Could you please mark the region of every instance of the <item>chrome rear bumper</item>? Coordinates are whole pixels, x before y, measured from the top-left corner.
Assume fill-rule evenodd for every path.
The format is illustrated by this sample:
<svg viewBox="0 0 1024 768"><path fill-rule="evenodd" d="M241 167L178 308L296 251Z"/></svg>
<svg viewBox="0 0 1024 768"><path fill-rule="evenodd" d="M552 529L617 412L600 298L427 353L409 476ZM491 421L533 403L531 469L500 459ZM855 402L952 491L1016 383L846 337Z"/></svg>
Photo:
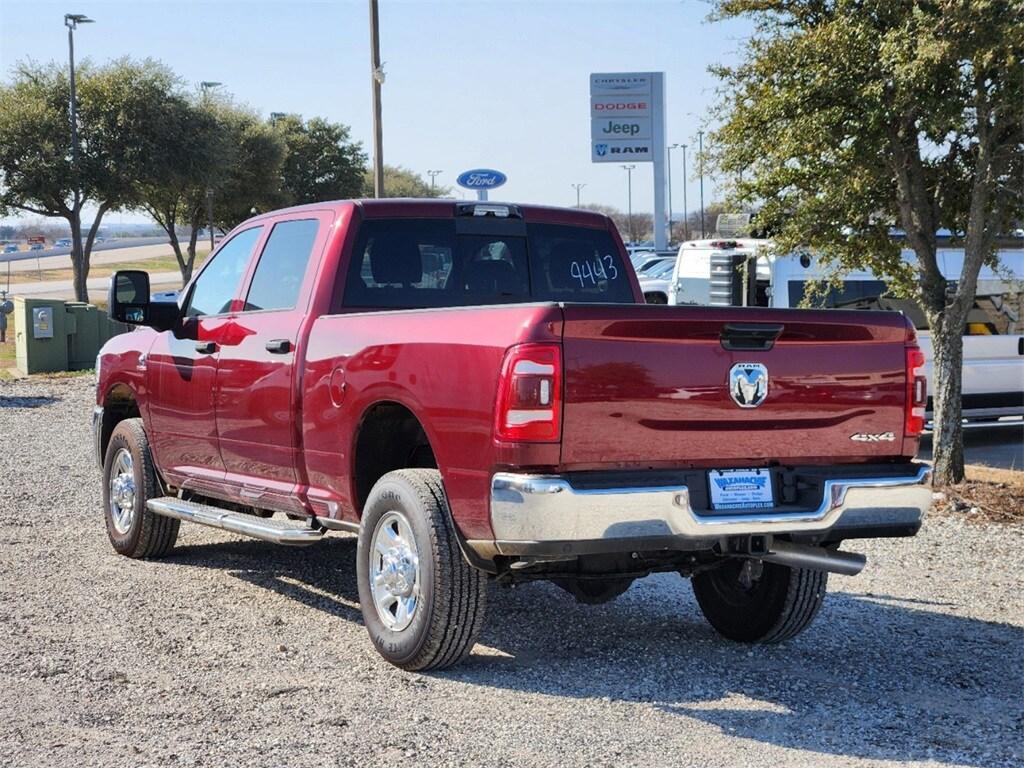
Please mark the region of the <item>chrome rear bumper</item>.
<svg viewBox="0 0 1024 768"><path fill-rule="evenodd" d="M929 466L913 463L906 475L894 477L861 477L825 480L823 498L818 508L793 511L779 508L736 513L703 513L692 508L687 486L635 487L580 489L563 476L496 473L491 482L491 521L497 552L504 555L531 554L573 554L621 551L634 545L660 549L693 549L711 545L720 538L739 535L824 534L833 529L855 531L858 527L883 532L890 525L914 532L932 503Z"/></svg>

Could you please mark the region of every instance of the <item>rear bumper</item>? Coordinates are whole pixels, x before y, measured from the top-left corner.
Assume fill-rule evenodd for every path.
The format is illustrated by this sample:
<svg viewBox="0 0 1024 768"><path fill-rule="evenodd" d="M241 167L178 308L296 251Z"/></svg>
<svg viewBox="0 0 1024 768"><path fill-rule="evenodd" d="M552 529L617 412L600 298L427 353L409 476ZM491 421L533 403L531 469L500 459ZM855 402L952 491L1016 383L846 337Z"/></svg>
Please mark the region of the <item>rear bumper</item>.
<svg viewBox="0 0 1024 768"><path fill-rule="evenodd" d="M578 488L566 476L496 473L491 482L491 522L495 537L494 548L501 555L563 556L657 549L697 550L710 548L723 537L754 535L789 535L826 541L847 538L914 535L932 502L929 466L911 463L899 476L838 478L825 481L821 504L815 509L788 510L784 508L725 514L702 512L691 507L689 490L685 485L648 487Z"/></svg>

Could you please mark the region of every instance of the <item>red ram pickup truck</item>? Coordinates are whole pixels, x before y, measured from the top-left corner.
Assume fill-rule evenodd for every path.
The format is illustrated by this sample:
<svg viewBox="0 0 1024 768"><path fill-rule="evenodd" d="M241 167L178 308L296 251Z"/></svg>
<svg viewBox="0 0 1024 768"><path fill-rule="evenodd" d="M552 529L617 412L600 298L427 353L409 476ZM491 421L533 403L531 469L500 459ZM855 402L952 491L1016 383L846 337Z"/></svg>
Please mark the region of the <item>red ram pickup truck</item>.
<svg viewBox="0 0 1024 768"><path fill-rule="evenodd" d="M450 201L374 200L316 204L256 216L231 231L174 303L153 301L145 272L121 271L112 278L109 312L138 329L110 340L99 354L93 424L109 538L116 552L138 559L170 553L183 519L280 544L304 545L337 531L357 533L357 576L362 613L372 641L384 658L405 669L441 668L466 657L482 627L489 585L547 578L588 604L611 600L652 571L690 576L701 611L720 634L740 642L779 642L805 629L825 597L827 573L857 574L865 557L838 548L848 538L914 536L931 501L928 467L914 462L927 398L913 326L899 313L646 306L614 224L604 215L573 209Z"/></svg>

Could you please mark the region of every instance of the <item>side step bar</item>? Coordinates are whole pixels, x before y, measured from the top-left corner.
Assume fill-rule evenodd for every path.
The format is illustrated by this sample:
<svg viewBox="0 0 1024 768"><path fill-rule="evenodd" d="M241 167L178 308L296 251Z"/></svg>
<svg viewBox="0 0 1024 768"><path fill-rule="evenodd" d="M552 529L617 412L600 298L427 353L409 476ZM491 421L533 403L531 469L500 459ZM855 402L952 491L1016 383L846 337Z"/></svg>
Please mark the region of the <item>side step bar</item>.
<svg viewBox="0 0 1024 768"><path fill-rule="evenodd" d="M168 517L221 529L276 544L299 546L312 544L324 538L325 531L311 528L292 527L249 515L230 511L169 496L149 500L146 507L153 513Z"/></svg>

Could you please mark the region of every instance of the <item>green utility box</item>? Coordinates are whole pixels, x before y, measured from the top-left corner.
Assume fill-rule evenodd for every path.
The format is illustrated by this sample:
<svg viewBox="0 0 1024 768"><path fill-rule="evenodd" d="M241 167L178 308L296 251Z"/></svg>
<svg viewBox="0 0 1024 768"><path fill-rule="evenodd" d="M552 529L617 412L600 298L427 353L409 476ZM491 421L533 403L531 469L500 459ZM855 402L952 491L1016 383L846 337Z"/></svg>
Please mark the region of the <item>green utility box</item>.
<svg viewBox="0 0 1024 768"><path fill-rule="evenodd" d="M16 361L16 368L25 374L88 369L93 367L98 350L111 336L127 331L129 327L112 321L94 305L50 299L34 299L15 297L14 326Z"/></svg>

